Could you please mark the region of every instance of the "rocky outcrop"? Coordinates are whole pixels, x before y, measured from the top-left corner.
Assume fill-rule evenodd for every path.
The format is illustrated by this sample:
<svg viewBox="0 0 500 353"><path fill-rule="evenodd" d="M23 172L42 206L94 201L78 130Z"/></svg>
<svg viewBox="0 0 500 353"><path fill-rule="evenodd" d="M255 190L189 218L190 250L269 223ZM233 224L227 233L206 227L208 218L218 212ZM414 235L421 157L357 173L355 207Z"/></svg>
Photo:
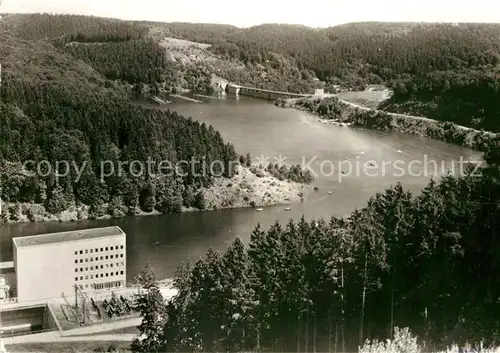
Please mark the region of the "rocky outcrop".
<svg viewBox="0 0 500 353"><path fill-rule="evenodd" d="M222 78L221 78L214 74L213 73L211 79L210 83L214 90L215 91L219 91L224 92L226 91L226 87L228 83L228 81Z"/></svg>

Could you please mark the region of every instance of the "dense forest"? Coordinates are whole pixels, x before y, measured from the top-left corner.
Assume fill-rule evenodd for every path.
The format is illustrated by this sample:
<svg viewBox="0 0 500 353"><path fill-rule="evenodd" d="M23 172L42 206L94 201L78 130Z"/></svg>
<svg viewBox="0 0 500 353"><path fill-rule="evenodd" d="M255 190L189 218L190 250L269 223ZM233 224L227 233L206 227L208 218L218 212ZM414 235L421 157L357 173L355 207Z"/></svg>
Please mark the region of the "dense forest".
<svg viewBox="0 0 500 353"><path fill-rule="evenodd" d="M182 265L174 281L179 294L166 304L157 299L157 289L151 281L144 283L149 292L139 298L142 308L143 323L140 328L146 339L134 342L133 349L139 352L203 351L208 352L233 351L340 352L353 351L367 339L391 337L395 327L408 327L430 348L444 348L452 343L462 344L483 341L485 346L500 343L500 328L498 318L500 314L499 250L498 233L500 229L498 151L489 153L488 160L490 166L481 170L481 178L474 172L462 177L446 176L438 183L432 180L419 196L413 196L399 184L371 198L364 208L354 211L349 217L278 223L266 230L256 227L247 247L237 238L223 255L210 249L205 257L196 262Z"/></svg>
<svg viewBox="0 0 500 353"><path fill-rule="evenodd" d="M216 160L224 162L224 177L230 177L232 172L228 164L237 159L233 146L225 143L213 127L183 118L174 112L146 109L131 103L122 85L104 78L85 63L78 60L46 41L27 41L17 38L8 30L0 33L0 56L2 63L2 84L0 92L0 152L1 200L12 203L20 202L43 204L48 212L56 214L75 204L89 205L91 215L135 213L139 210L169 212L179 211L182 206L204 208L204 201L198 189L210 185L213 177L212 172L198 163L195 170L188 165L163 171L163 175L158 174L159 169L153 169L153 173L137 170L126 164L122 173L118 173L119 162L141 161L145 166L148 161L170 161L173 167L178 160L205 160L207 165ZM54 169L49 173L48 167L55 168L55 161L70 161L72 169L68 175L56 177ZM37 162L46 160L51 163L30 176ZM2 222L9 212L15 217L19 210L3 209ZM101 167L104 160L108 169L112 163L115 168L115 174ZM34 161L23 167L32 169L23 169L22 162ZM114 32L110 30L110 41ZM78 179L78 169L82 172Z"/></svg>
<svg viewBox="0 0 500 353"><path fill-rule="evenodd" d="M24 14L22 15L8 15L1 21L0 25L11 38L29 41L38 41L43 40L57 48L88 64L99 73L111 80L119 80L131 84L148 84L154 89L158 89L167 82L172 82L174 66L167 62L164 49L156 42L147 36L149 29L142 25L111 19L74 15Z"/></svg>

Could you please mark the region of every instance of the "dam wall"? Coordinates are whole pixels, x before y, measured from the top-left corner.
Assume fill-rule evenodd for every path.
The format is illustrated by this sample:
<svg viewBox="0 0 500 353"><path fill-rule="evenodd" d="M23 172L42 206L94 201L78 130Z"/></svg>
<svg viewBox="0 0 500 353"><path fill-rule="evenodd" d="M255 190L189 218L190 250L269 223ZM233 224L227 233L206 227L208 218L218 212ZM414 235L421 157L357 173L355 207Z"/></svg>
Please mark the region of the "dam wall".
<svg viewBox="0 0 500 353"><path fill-rule="evenodd" d="M232 84L227 84L226 89L227 93L231 95L237 95L248 96L261 99L271 100L275 100L279 98L291 98L310 97L314 94L299 94L293 93L268 90L250 87L241 86Z"/></svg>

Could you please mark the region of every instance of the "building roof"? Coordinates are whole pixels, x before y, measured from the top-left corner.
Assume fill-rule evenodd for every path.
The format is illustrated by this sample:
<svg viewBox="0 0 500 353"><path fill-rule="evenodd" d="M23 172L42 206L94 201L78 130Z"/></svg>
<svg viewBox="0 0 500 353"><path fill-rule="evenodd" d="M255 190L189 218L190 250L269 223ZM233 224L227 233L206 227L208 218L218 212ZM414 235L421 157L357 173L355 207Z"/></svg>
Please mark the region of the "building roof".
<svg viewBox="0 0 500 353"><path fill-rule="evenodd" d="M20 237L13 238L13 241L17 247L36 246L57 243L99 238L106 237L120 236L121 235L125 236L125 233L117 226L113 226L111 227L95 228L62 232Z"/></svg>

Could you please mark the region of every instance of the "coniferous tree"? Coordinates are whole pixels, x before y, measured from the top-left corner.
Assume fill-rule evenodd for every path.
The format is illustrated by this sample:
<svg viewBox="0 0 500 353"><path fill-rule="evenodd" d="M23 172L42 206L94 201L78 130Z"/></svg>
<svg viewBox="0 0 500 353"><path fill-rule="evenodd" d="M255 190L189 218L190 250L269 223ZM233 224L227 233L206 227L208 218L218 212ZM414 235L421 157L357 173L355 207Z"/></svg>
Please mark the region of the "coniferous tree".
<svg viewBox="0 0 500 353"><path fill-rule="evenodd" d="M148 262L137 277L137 281L140 286L142 293L137 295L135 302L135 309L141 315L142 321L138 328L140 333L140 337L134 340L132 344L132 350L135 352L159 352L164 342L163 333L163 329L166 318L164 298L161 293L153 270Z"/></svg>

